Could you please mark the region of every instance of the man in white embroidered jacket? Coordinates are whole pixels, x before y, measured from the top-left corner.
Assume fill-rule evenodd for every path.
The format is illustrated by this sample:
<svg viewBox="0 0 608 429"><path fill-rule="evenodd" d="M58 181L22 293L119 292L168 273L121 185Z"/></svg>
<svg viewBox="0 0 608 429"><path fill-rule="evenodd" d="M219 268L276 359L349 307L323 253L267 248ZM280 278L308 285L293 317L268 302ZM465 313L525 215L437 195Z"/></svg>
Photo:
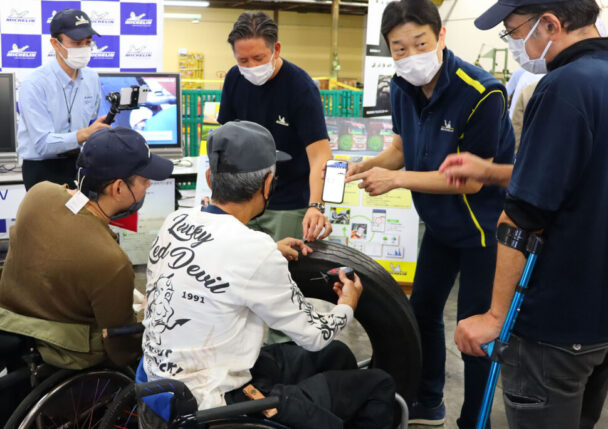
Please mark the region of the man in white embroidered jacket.
<svg viewBox="0 0 608 429"><path fill-rule="evenodd" d="M275 182L275 163L289 158L288 154L277 152L272 135L263 127L252 122L236 121L223 125L210 136L207 147L210 166L206 177L212 190L212 202L207 208L179 210L167 218L154 243L149 257L144 342L144 369L149 380L172 378L182 380L194 395L201 409L247 400L242 388L250 384L266 395L277 395L282 399L275 420L295 428L340 428L344 426L363 428L391 428L393 423L394 382L389 375L378 369L358 370L354 357L347 346L333 339L351 320L362 290L360 279L349 280L343 273L333 287L339 302L329 313L318 314L290 277L287 260L298 259L298 248L304 256L313 250L299 240L288 238L276 243L266 234L249 229L246 225L253 218L263 213ZM264 322L290 336L295 342L263 347Z"/></svg>

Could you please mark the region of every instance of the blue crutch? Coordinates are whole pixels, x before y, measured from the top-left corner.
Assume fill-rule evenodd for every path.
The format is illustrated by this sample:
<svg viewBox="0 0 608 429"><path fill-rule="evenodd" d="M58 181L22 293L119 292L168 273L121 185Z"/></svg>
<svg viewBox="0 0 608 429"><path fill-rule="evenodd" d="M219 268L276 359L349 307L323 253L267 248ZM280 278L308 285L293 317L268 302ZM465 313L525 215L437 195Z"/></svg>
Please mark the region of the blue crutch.
<svg viewBox="0 0 608 429"><path fill-rule="evenodd" d="M501 367L501 357L508 346L508 342L518 314L522 305L532 272L543 243L543 239L535 234L531 234L504 223L498 226L497 236L500 243L521 251L527 256L527 261L509 310L498 339L488 344L484 344L482 347L492 361L491 367L477 424L476 429L485 429L488 420L490 415L497 382Z"/></svg>

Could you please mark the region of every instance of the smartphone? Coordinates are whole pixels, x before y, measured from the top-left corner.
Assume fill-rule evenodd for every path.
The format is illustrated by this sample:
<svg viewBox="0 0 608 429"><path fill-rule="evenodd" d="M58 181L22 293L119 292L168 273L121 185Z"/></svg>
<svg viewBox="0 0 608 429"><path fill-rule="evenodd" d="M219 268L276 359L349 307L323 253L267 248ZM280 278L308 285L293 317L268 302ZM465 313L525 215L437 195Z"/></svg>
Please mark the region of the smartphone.
<svg viewBox="0 0 608 429"><path fill-rule="evenodd" d="M329 160L326 165L325 176L322 199L326 202L341 204L343 201L344 195L345 181L348 165L347 161Z"/></svg>

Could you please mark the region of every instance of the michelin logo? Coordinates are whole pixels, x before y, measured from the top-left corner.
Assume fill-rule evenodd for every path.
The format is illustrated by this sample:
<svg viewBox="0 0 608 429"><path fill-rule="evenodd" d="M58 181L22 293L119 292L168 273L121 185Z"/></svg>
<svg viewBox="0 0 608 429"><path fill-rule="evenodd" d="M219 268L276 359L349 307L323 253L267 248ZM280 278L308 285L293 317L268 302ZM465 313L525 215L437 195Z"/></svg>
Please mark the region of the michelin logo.
<svg viewBox="0 0 608 429"><path fill-rule="evenodd" d="M76 16L75 26L76 24L76 26L89 24L89 21L82 15L80 16Z"/></svg>
<svg viewBox="0 0 608 429"><path fill-rule="evenodd" d="M106 59L112 59L114 58L116 53L112 51L106 51L108 47L108 45L106 45L100 48L94 40L91 44L91 55L93 58Z"/></svg>
<svg viewBox="0 0 608 429"><path fill-rule="evenodd" d="M146 13L143 13L139 15L136 15L134 11L131 11L130 15L125 22L125 24L127 24L137 26L151 26L153 21L153 19L144 19Z"/></svg>
<svg viewBox="0 0 608 429"><path fill-rule="evenodd" d="M444 124L441 128L441 131L452 133L456 130L453 129L451 121L445 120L444 119Z"/></svg>
<svg viewBox="0 0 608 429"><path fill-rule="evenodd" d="M109 12L104 12L92 11L91 15L90 13L90 18L93 24L106 25L112 25L115 23L115 19L111 16Z"/></svg>
<svg viewBox="0 0 608 429"><path fill-rule="evenodd" d="M12 9L6 18L6 22L17 23L23 24L26 23L28 24L35 23L35 17L29 16L29 10L19 11Z"/></svg>
<svg viewBox="0 0 608 429"><path fill-rule="evenodd" d="M137 45L130 45L130 46L125 55L126 57L137 58L151 58L152 54L151 50L148 50L145 45L135 46Z"/></svg>
<svg viewBox="0 0 608 429"><path fill-rule="evenodd" d="M13 45L12 43L12 48L7 54L8 57L12 57L24 59L33 59L37 56L35 51L27 51L30 45L26 45L22 47L19 47L15 42Z"/></svg>
<svg viewBox="0 0 608 429"><path fill-rule="evenodd" d="M53 21L52 20L56 14L58 12L55 10L53 10L51 15L47 20L46 22L49 24Z"/></svg>

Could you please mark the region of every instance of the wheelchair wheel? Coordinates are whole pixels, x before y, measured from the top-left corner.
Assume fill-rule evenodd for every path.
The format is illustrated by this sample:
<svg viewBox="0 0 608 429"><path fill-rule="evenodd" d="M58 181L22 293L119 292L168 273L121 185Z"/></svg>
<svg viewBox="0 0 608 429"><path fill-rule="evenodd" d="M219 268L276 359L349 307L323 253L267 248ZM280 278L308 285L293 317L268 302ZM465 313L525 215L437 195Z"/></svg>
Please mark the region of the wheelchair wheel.
<svg viewBox="0 0 608 429"><path fill-rule="evenodd" d="M106 411L99 426L100 429L120 428L125 429L137 429L138 427L137 402L135 392L135 384L131 384L130 386L125 387L121 393L116 398Z"/></svg>
<svg viewBox="0 0 608 429"><path fill-rule="evenodd" d="M30 392L13 413L4 429L26 429L95 427L99 423L108 407L123 389L133 383L133 379L121 372L114 370L99 369L79 372L71 370L60 370L53 374Z"/></svg>

